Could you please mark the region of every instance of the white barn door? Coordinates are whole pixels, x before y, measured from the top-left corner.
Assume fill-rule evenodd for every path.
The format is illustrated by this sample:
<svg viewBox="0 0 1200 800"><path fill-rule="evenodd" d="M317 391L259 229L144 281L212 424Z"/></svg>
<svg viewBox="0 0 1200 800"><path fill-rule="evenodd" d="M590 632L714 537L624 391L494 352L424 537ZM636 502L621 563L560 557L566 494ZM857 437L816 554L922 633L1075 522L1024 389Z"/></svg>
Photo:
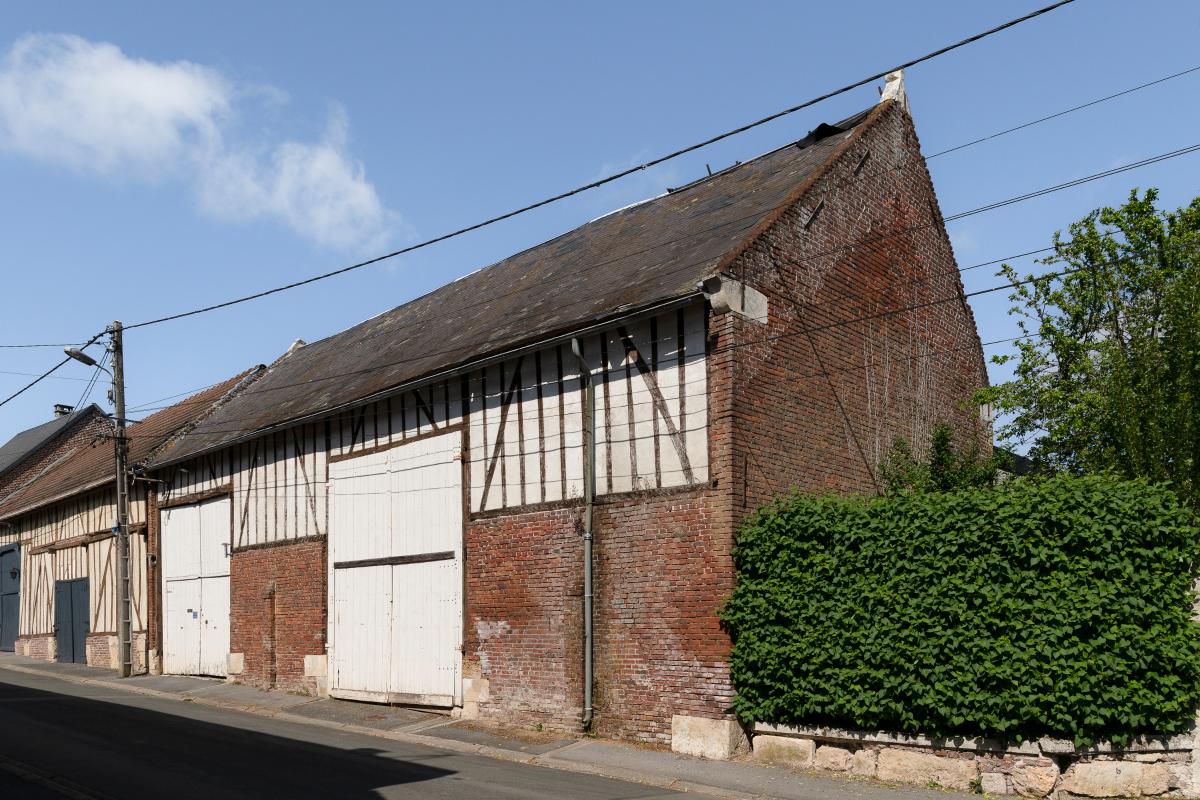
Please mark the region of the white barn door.
<svg viewBox="0 0 1200 800"><path fill-rule="evenodd" d="M229 647L229 549L231 533L231 502L229 498L218 498L199 503L166 509L161 512L162 565L164 585L164 622L163 667L165 673L226 676Z"/></svg>
<svg viewBox="0 0 1200 800"><path fill-rule="evenodd" d="M463 495L460 434L457 430L372 454L330 463L330 603L331 693L338 697L450 707L461 701Z"/></svg>

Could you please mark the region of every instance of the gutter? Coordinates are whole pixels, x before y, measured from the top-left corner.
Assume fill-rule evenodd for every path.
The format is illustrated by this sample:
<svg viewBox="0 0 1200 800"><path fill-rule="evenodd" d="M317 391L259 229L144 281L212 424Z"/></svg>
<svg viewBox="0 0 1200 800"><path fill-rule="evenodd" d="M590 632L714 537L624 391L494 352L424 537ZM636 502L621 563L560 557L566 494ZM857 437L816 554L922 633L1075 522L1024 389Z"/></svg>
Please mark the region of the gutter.
<svg viewBox="0 0 1200 800"><path fill-rule="evenodd" d="M593 717L593 598L593 522L595 498L595 391L592 375L586 364L579 339L571 338L571 349L578 361L582 381L585 388L585 401L583 411L583 435L584 457L583 471L584 497L583 563L584 571L583 594L583 618L584 640L583 664L584 708L581 722L585 731L590 729Z"/></svg>

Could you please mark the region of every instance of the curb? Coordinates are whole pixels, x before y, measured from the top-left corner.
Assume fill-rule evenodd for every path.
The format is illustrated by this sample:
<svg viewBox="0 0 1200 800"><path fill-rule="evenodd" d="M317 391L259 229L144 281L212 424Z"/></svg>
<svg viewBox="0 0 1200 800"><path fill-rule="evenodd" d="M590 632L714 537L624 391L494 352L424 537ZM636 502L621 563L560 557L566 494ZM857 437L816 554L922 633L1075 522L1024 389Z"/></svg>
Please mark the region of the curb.
<svg viewBox="0 0 1200 800"><path fill-rule="evenodd" d="M431 724L422 721L391 730L383 730L347 723L316 719L279 710L163 691L146 687L116 685L110 681L80 676L59 674L12 664L0 664L0 670L51 678L71 683L121 691L161 699L247 713L276 720L348 732L464 754L619 780L675 791L700 794L725 800L752 800L765 796L747 794L674 778L668 779L635 771L556 758L555 754L580 745L579 740L542 754L532 754L521 751L430 736L405 729L412 726L422 731L451 724L452 720Z"/></svg>

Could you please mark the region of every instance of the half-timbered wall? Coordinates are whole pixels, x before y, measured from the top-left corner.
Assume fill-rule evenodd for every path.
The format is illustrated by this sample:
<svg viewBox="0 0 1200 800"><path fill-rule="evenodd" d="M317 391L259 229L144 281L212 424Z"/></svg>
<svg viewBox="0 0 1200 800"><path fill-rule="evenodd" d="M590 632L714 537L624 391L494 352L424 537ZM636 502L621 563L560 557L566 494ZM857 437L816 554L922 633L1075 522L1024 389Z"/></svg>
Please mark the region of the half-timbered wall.
<svg viewBox="0 0 1200 800"><path fill-rule="evenodd" d="M235 549L325 535L327 522L327 462L460 426L467 431L471 512L491 511L569 500L583 495L583 395L578 364L567 343L481 368L467 375L445 379L311 423L274 433L161 470L160 504L222 492L232 493L234 503L233 544ZM581 338L582 350L595 384L597 494L607 494L699 484L708 480L705 308L699 304Z"/></svg>
<svg viewBox="0 0 1200 800"><path fill-rule="evenodd" d="M116 518L115 489L102 489L56 503L25 515L15 523L22 545L22 589L20 605L20 635L25 636L48 635L54 633L54 585L56 581L89 577L90 632L94 634L104 633L115 634L117 630L116 547L111 531ZM134 529L130 537L130 575L132 610L132 630L145 630L145 586L144 489L136 482L130 496L130 523Z"/></svg>

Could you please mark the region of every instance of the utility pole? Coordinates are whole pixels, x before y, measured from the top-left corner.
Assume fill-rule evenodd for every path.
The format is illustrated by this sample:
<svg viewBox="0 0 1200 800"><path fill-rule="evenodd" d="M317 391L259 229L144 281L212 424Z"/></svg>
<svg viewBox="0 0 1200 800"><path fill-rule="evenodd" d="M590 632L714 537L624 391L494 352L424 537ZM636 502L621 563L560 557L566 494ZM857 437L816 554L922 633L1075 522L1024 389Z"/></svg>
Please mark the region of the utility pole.
<svg viewBox="0 0 1200 800"><path fill-rule="evenodd" d="M130 554L129 534L128 463L128 444L126 433L122 322L114 321L110 329L112 353L113 379L113 401L115 408L115 424L117 519L116 541L117 553L118 632L120 662L119 677L129 677L132 672L131 600L129 566Z"/></svg>

